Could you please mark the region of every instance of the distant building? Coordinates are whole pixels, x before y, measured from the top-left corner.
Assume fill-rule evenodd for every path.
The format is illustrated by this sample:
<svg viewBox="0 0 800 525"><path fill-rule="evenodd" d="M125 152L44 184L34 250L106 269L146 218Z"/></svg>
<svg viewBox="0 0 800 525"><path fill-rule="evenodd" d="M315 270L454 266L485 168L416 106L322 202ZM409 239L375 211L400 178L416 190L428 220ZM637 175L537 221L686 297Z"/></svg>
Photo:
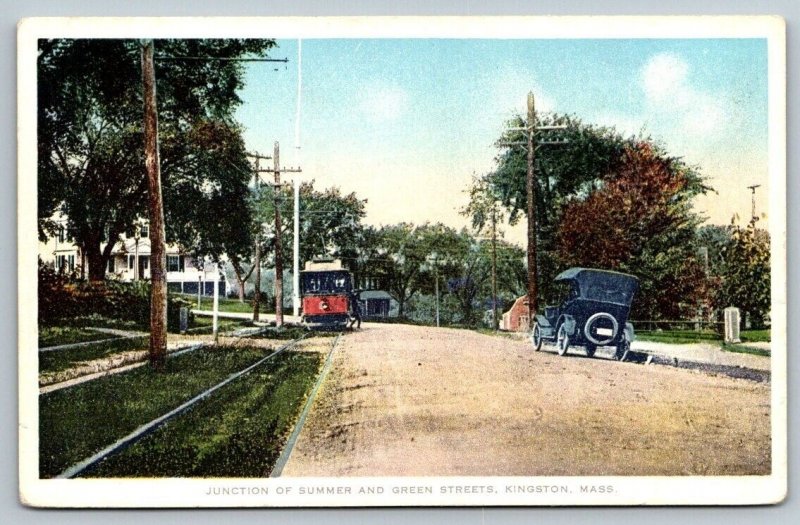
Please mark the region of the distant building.
<svg viewBox="0 0 800 525"><path fill-rule="evenodd" d="M399 313L399 304L387 292L380 290L368 290L360 292L359 296L362 314L365 319L380 319L397 317Z"/></svg>
<svg viewBox="0 0 800 525"><path fill-rule="evenodd" d="M218 278L220 282L220 295L224 296L229 288L224 273L216 271L214 264L205 269L202 260L200 261L182 251L178 245L168 244L166 248L166 265L168 289L173 292L195 294L200 290L203 295L213 295L214 283ZM112 250L106 271L106 279L127 282L150 279L150 262L151 248L148 225L142 222L134 232L121 237ZM66 220L62 218L55 218L59 225L56 235L39 245L39 257L45 263L62 272L80 272L82 266L88 275L88 263L80 248L69 235L65 226Z"/></svg>
<svg viewBox="0 0 800 525"><path fill-rule="evenodd" d="M509 331L517 331L526 332L530 330L529 314L528 309L528 299L527 295L521 297L516 300L509 311L504 313L502 319L502 329Z"/></svg>

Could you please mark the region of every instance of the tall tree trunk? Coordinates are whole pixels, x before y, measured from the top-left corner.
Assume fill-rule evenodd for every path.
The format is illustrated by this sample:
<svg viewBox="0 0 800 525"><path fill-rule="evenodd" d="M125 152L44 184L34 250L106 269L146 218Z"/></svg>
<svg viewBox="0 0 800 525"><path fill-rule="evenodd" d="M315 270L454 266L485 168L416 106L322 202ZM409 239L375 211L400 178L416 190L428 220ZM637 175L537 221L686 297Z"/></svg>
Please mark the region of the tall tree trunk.
<svg viewBox="0 0 800 525"><path fill-rule="evenodd" d="M88 271L89 281L92 283L96 283L104 281L107 262L107 258L104 262L103 253L100 248L100 242L99 241L86 243L85 255L88 262Z"/></svg>
<svg viewBox="0 0 800 525"><path fill-rule="evenodd" d="M245 283L246 281L240 277L241 276L237 273L236 275L239 289L238 291L238 295L240 303L244 304L245 294L245 289L244 291Z"/></svg>
<svg viewBox="0 0 800 525"><path fill-rule="evenodd" d="M156 104L156 89L153 57L154 47L153 40L143 40L142 45L142 71L144 98L144 125L145 161L147 173L151 252L150 260L151 270L150 359L151 367L156 370L163 370L166 358L167 336L167 297L165 239L165 231L160 172L160 165L158 143L158 122Z"/></svg>

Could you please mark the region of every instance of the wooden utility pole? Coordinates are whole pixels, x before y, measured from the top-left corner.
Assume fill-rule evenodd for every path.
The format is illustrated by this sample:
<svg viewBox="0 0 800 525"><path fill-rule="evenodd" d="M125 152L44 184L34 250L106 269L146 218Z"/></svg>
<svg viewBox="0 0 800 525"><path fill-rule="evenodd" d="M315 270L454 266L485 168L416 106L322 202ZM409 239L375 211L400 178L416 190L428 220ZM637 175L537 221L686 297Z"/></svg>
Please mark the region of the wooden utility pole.
<svg viewBox="0 0 800 525"><path fill-rule="evenodd" d="M531 327L538 308L538 283L536 219L535 172L535 156L537 145L560 145L569 144L568 140L559 140L539 141L536 135L538 130L557 130L566 129L567 125L548 125L536 126L535 102L533 93L529 92L527 100L527 122L524 127L511 128L507 131L521 131L527 135L527 141L509 142L502 142L503 147L521 146L527 150L527 170L526 183L527 205L527 261L528 301L529 323Z"/></svg>
<svg viewBox="0 0 800 525"><path fill-rule="evenodd" d="M274 146L274 152L272 157L263 156L256 154L247 154L256 159L255 175L257 188L260 183L258 177L261 172L271 172L274 177L274 198L276 239L275 246L275 288L276 310L276 326L283 326L283 313L282 308L283 304L282 281L283 265L282 256L282 226L280 208L280 193L281 189L280 174L286 172L299 173L303 170L296 168L281 168L279 156L279 142L275 141ZM259 169L259 159L273 159L273 169ZM256 282L256 297L260 297L260 268L257 267ZM258 320L258 307L254 305L254 320ZM256 247L256 260L260 263L260 249Z"/></svg>
<svg viewBox="0 0 800 525"><path fill-rule="evenodd" d="M761 186L757 184L748 187L751 191L751 219L757 219L756 214L756 205L755 190Z"/></svg>
<svg viewBox="0 0 800 525"><path fill-rule="evenodd" d="M497 309L497 270L496 247L496 205L494 202L492 205L492 288L493 310L493 328L496 332L498 328Z"/></svg>
<svg viewBox="0 0 800 525"><path fill-rule="evenodd" d="M279 141L274 143L273 163L274 169L274 182L275 186L274 197L275 223L276 236L275 239L275 278L276 326L279 327L283 325L283 293L282 276L283 272L282 255L281 223L280 204L280 174L281 172L279 158Z"/></svg>
<svg viewBox="0 0 800 525"><path fill-rule="evenodd" d="M161 188L155 75L153 58L154 52L154 40L142 40L141 56L144 102L144 126L145 162L147 175L151 252L151 298L149 355L151 367L156 370L163 370L166 359L167 339L167 296L165 242L165 232L163 206Z"/></svg>
<svg viewBox="0 0 800 525"><path fill-rule="evenodd" d="M527 175L526 180L527 202L527 235L528 239L527 256L529 327L533 327L535 316L538 309L537 271L536 250L536 218L535 195L534 163L535 149L535 102L533 93L529 92L527 100L527 126L528 130L527 137Z"/></svg>
<svg viewBox="0 0 800 525"><path fill-rule="evenodd" d="M261 252L260 248L261 234L261 225L260 222L255 236L254 259L255 272L254 277L255 281L254 288L253 311L253 322L259 321L260 314L261 276ZM260 196L259 161L259 157L255 157L256 168L254 174L254 191L256 195L257 203Z"/></svg>

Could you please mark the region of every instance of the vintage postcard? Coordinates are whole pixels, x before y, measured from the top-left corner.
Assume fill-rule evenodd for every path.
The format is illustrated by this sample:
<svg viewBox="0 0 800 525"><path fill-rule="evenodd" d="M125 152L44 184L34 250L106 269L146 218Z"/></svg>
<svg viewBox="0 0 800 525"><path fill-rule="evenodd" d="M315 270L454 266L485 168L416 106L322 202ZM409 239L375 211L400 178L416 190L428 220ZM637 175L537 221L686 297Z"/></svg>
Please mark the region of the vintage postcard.
<svg viewBox="0 0 800 525"><path fill-rule="evenodd" d="M22 20L18 32L20 501L45 507L299 507L775 504L785 498L787 482L785 26L778 16L728 17L43 18Z"/></svg>

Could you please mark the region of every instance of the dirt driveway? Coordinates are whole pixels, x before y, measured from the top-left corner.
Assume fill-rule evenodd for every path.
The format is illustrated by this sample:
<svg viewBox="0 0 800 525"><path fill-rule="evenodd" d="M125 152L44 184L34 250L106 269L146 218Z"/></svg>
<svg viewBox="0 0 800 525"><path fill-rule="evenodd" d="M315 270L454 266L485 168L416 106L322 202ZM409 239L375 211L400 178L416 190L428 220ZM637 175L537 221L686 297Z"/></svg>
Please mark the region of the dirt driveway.
<svg viewBox="0 0 800 525"><path fill-rule="evenodd" d="M536 354L529 344L508 337L484 335L469 331L400 325L367 324L362 331L346 335L337 348L332 368L316 400L285 470L283 476L378 476L699 475L766 474L770 472L770 385L661 366L621 363L603 357L586 359L577 348L562 358L546 347Z"/></svg>

